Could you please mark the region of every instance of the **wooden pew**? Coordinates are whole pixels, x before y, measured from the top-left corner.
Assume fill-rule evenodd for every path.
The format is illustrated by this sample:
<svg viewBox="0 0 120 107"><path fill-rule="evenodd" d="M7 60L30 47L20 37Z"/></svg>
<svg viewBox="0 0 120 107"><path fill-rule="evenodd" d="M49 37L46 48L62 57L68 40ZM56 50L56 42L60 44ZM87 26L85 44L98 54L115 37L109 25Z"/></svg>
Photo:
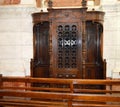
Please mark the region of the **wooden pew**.
<svg viewBox="0 0 120 107"><path fill-rule="evenodd" d="M75 86L78 85L103 85L107 86L108 85L112 86L113 85L120 86L120 81L118 80L102 80L76 79L67 79L47 78L33 78L27 77L29 78L15 77L8 77L0 76L0 106L7 107L5 106L19 107L23 106L24 107L120 107L120 89L116 90L104 89L106 90L94 89L81 89ZM5 81L6 82L13 83L25 83L25 86L8 86L4 86ZM38 83L43 84L41 87L33 87L30 85L34 83ZM65 87L64 88L62 87L61 86L61 85ZM45 83L47 86L46 85L44 86Z"/></svg>

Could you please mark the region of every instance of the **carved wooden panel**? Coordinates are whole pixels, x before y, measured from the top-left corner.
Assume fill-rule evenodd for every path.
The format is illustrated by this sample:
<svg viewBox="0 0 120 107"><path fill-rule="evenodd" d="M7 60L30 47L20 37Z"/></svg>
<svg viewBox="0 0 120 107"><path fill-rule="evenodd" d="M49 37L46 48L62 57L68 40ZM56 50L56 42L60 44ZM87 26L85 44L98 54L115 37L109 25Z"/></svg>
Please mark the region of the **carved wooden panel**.
<svg viewBox="0 0 120 107"><path fill-rule="evenodd" d="M92 22L87 22L86 26L87 28L87 35L86 39L87 43L87 59L86 59L88 63L96 63L99 57L99 55L98 55L100 52L99 48L100 50L100 38L98 34L99 34L99 31L96 23Z"/></svg>
<svg viewBox="0 0 120 107"><path fill-rule="evenodd" d="M48 77L49 75L49 22L44 22L42 23L37 23L34 25L33 32L34 36L33 34L34 38L33 36L34 53L34 58L31 62L32 68L31 67L32 71L31 75L37 77Z"/></svg>
<svg viewBox="0 0 120 107"><path fill-rule="evenodd" d="M74 25L60 25L57 27L58 39L58 59L57 57L58 61L58 68L76 68L77 66L77 55L78 57L77 52L78 54L77 50L78 52L77 39L78 41L77 36L78 36L77 31L77 26L73 24Z"/></svg>
<svg viewBox="0 0 120 107"><path fill-rule="evenodd" d="M48 35L49 31L49 23L47 22L43 22L45 23L39 23L35 25L34 26L34 35L35 37L34 38L36 39L34 45L35 48L33 49L37 49L33 52L35 52L34 55L34 59L36 59L41 65L45 64L49 64L49 36L48 38L49 34Z"/></svg>

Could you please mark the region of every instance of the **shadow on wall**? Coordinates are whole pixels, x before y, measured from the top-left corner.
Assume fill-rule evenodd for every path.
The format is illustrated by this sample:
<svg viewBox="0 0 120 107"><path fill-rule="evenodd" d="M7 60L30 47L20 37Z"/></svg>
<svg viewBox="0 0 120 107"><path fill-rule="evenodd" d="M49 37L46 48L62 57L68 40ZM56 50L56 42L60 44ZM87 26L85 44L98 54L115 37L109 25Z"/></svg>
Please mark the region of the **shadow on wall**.
<svg viewBox="0 0 120 107"><path fill-rule="evenodd" d="M0 5L5 5L16 4L20 4L20 0L0 0Z"/></svg>

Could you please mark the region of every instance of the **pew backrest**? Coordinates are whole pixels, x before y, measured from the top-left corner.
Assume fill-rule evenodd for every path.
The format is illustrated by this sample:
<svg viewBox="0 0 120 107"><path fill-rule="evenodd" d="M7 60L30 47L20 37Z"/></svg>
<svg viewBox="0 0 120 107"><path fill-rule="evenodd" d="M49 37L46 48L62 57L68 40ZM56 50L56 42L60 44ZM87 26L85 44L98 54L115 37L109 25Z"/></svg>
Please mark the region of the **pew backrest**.
<svg viewBox="0 0 120 107"><path fill-rule="evenodd" d="M0 76L0 105L16 106L18 107L22 106L27 107L71 107L120 107L120 89L116 90L110 90L113 88L97 89L87 89L83 87L86 85L101 85L108 86L112 87L113 85L118 86L120 86L120 81L118 80L101 80L81 79L68 79L48 78L44 78L18 77L8 77ZM8 83L22 83L25 84L20 86L16 86L10 85L12 86L7 86L3 85L7 82ZM39 87L33 87L33 84L39 84Z"/></svg>

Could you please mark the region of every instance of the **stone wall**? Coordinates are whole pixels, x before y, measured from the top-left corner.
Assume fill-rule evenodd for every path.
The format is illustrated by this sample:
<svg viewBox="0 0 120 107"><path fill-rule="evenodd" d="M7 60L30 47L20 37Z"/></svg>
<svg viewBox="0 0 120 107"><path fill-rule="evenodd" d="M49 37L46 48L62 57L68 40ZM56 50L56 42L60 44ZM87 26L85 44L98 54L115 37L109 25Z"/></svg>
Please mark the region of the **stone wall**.
<svg viewBox="0 0 120 107"><path fill-rule="evenodd" d="M0 6L0 73L1 73L5 76L10 76L8 75L15 76L25 76L30 75L30 60L33 56L33 47L32 47L33 42L32 40L33 36L32 34L33 30L32 28L33 26L31 14L34 12L35 12L35 7L28 6L24 6L18 5L20 6Z"/></svg>
<svg viewBox="0 0 120 107"><path fill-rule="evenodd" d="M105 12L104 27L104 57L107 61L107 77L116 78L120 78L120 35L119 37L120 33L120 19L119 21L120 15L120 1L116 0L102 0L101 4L102 6L103 11Z"/></svg>

